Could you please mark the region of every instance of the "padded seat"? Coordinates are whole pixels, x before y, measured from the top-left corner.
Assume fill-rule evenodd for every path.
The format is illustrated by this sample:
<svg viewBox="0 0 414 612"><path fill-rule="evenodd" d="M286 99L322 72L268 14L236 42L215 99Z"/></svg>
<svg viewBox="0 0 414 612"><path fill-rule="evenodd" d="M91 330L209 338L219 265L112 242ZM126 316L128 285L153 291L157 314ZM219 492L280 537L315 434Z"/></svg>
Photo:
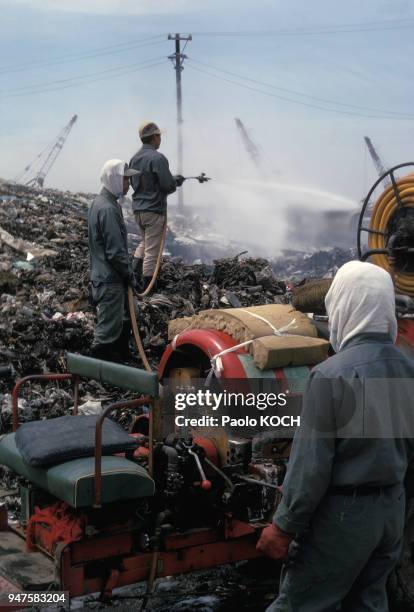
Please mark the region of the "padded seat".
<svg viewBox="0 0 414 612"><path fill-rule="evenodd" d="M94 502L94 480L95 466L94 457L88 457L76 459L46 468L32 467L25 463L15 443L15 433L4 436L0 441L0 463L8 467L19 475L75 508L92 506ZM107 503L150 496L154 494L155 486L154 482L145 469L137 464L122 457L114 456L102 456L102 504Z"/></svg>

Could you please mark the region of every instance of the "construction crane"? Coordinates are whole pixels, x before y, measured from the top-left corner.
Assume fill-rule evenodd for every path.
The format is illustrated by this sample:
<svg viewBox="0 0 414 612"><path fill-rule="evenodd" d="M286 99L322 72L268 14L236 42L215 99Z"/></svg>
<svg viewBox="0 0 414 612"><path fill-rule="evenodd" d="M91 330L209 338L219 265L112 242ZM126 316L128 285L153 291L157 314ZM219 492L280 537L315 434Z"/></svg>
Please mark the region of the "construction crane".
<svg viewBox="0 0 414 612"><path fill-rule="evenodd" d="M15 182L19 182L41 188L43 187L45 179L55 162L61 151L72 128L77 120L78 116L75 114L57 136L29 165L25 167L22 173L15 178ZM35 173L33 177L33 172Z"/></svg>
<svg viewBox="0 0 414 612"><path fill-rule="evenodd" d="M261 168L260 163L260 156L261 158L260 152L257 146L249 135L243 123L239 118L235 118L235 122L237 127L239 131L244 145L248 153L255 164L259 169Z"/></svg>
<svg viewBox="0 0 414 612"><path fill-rule="evenodd" d="M370 138L364 135L364 139L371 157L380 178L382 176L388 171L385 167L383 162L379 156ZM391 183L388 175L383 181L384 186L387 186Z"/></svg>
<svg viewBox="0 0 414 612"><path fill-rule="evenodd" d="M242 142L250 157L256 166L262 178L268 178L269 175L276 175L280 174L272 165L272 161L268 158L260 145L256 144L248 132L241 119L235 117L235 122L241 136Z"/></svg>

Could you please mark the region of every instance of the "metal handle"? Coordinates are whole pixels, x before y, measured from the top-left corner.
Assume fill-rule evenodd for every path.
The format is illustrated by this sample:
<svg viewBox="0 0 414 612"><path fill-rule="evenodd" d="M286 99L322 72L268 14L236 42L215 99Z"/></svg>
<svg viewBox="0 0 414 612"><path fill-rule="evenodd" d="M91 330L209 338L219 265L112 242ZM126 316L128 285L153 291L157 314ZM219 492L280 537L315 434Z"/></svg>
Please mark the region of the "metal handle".
<svg viewBox="0 0 414 612"><path fill-rule="evenodd" d="M94 487L94 508L101 508L102 492L102 429L104 420L111 412L126 408L132 408L140 406L147 403L151 403L151 400L147 397L116 403L110 405L103 410L96 423L95 434L95 464ZM150 440L150 460L152 455L151 438ZM151 410L150 419L152 418L152 412Z"/></svg>
<svg viewBox="0 0 414 612"><path fill-rule="evenodd" d="M23 378L17 381L13 389L12 394L12 420L13 432L17 431L18 425L18 398L20 389L23 384L30 381L35 380L43 382L52 381L56 381L73 379L75 377L71 374L44 374L42 375L30 375ZM75 401L74 410L78 411L77 410L77 392L75 396Z"/></svg>
<svg viewBox="0 0 414 612"><path fill-rule="evenodd" d="M212 485L211 481L207 480L202 466L199 458L197 454L189 448L188 450L189 454L193 456L200 474L201 478L201 488L206 491L211 489Z"/></svg>

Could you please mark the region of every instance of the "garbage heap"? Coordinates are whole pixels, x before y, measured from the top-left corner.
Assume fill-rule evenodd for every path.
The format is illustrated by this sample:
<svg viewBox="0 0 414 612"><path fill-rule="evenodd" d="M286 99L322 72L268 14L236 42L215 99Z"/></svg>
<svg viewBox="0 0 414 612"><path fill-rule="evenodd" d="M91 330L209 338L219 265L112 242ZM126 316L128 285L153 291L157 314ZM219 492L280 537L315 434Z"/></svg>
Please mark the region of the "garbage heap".
<svg viewBox="0 0 414 612"><path fill-rule="evenodd" d="M87 208L94 195L50 190L39 190L0 181L0 366L12 366L14 373L8 378L0 378L0 434L11 430L11 391L15 379L29 374L65 371L65 352L70 351L87 355L93 337L94 309L90 299L89 280L89 259L87 235ZM170 257L164 258L156 292L138 304L138 321L143 344L151 365L155 370L168 341L168 322L175 318L192 316L202 310L289 302L291 295L285 279L320 276L334 272L343 261L354 257L351 252L337 250L318 253L305 257L300 253L289 253L279 261L248 257L246 252L238 254L234 245L221 246L219 250L211 243L210 258L224 253L228 256L211 261L206 257L208 240L175 240L172 232L167 245ZM68 414L73 404L72 390L68 383L42 385L32 384L19 401L19 420L24 421ZM105 388L97 382L92 381L80 384L80 402L83 413L92 413L115 399L127 398L128 394L113 388ZM0 486L11 491L11 495L3 499L12 514L19 512L17 499L12 493L16 488L16 478L5 468L0 466ZM129 219L128 227L131 252L136 243L136 230ZM130 424L131 413L120 413L117 418L126 428ZM133 353L131 365L141 367L138 355ZM187 261L202 260L206 263L187 263L177 255L185 255Z"/></svg>
<svg viewBox="0 0 414 612"><path fill-rule="evenodd" d="M87 236L87 207L94 196L53 190L37 190L0 181L0 366L11 364L19 377L29 374L65 371L65 351L79 352L87 355L93 337L94 311L89 292L89 260ZM283 262L270 262L266 259L249 257L246 252L204 263L189 264L174 255L173 243L170 248L173 257L164 258L156 293L140 302L138 306L140 331L150 363L155 369L168 341L168 322L178 317L190 316L206 309L289 302L290 296L285 280L289 276L283 273ZM320 276L352 257L351 253L331 251L317 255L317 271ZM62 386L59 402L54 391L48 399L39 389L45 409L33 412L33 418L51 415L51 406L62 405L62 411L71 400L62 393L70 393ZM289 270L300 278L300 256L307 265L305 276L315 276L308 259L296 254L290 258ZM10 393L12 381L0 380L0 393ZM133 355L132 365L141 366L137 355ZM92 396L96 389L88 387L86 391Z"/></svg>

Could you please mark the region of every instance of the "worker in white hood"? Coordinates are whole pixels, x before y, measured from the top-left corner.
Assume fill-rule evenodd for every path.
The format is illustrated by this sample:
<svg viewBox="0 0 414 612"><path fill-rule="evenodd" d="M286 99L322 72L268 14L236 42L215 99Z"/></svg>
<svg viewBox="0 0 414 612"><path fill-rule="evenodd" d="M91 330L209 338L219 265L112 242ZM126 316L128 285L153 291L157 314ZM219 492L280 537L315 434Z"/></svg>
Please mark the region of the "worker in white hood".
<svg viewBox="0 0 414 612"><path fill-rule="evenodd" d="M325 303L329 321L330 337L330 342L333 348L337 353L351 338L363 333L385 333L395 342L397 335L397 323L395 311L395 298L392 280L388 272L373 264L357 261L351 261L342 266L338 271L325 299Z"/></svg>
<svg viewBox="0 0 414 612"><path fill-rule="evenodd" d="M304 393L300 427L296 430L286 476L283 483L283 496L270 525L264 529L257 549L275 559L289 560L284 569L278 597L266 611L320 612L340 609L352 612L375 610L383 612L388 610L386 583L400 556L405 518L405 496L403 484L408 464L414 455L414 432L403 428L398 436L389 426L396 415L407 416L412 425L414 418L406 412L413 411L414 377L414 362L396 347L397 327L394 290L390 275L375 265L354 261L346 264L338 270L325 300L329 321L331 342L336 354L314 368Z"/></svg>
<svg viewBox="0 0 414 612"><path fill-rule="evenodd" d="M118 159L111 159L104 164L101 170L101 174L100 178L101 182L108 191L117 198L119 198L127 194L130 187L129 177L139 174L139 172L133 169L129 169L127 163Z"/></svg>
<svg viewBox="0 0 414 612"><path fill-rule="evenodd" d="M129 350L130 322L126 312L126 291L129 284L133 284L134 279L127 246L127 232L118 198L127 194L129 187L129 177L137 174L137 170L129 169L124 160L112 159L105 163L101 171L101 180L103 187L100 193L95 199L88 212L88 233L92 290L92 297L97 308L97 320L91 353L94 357L113 360L123 360L128 358Z"/></svg>

